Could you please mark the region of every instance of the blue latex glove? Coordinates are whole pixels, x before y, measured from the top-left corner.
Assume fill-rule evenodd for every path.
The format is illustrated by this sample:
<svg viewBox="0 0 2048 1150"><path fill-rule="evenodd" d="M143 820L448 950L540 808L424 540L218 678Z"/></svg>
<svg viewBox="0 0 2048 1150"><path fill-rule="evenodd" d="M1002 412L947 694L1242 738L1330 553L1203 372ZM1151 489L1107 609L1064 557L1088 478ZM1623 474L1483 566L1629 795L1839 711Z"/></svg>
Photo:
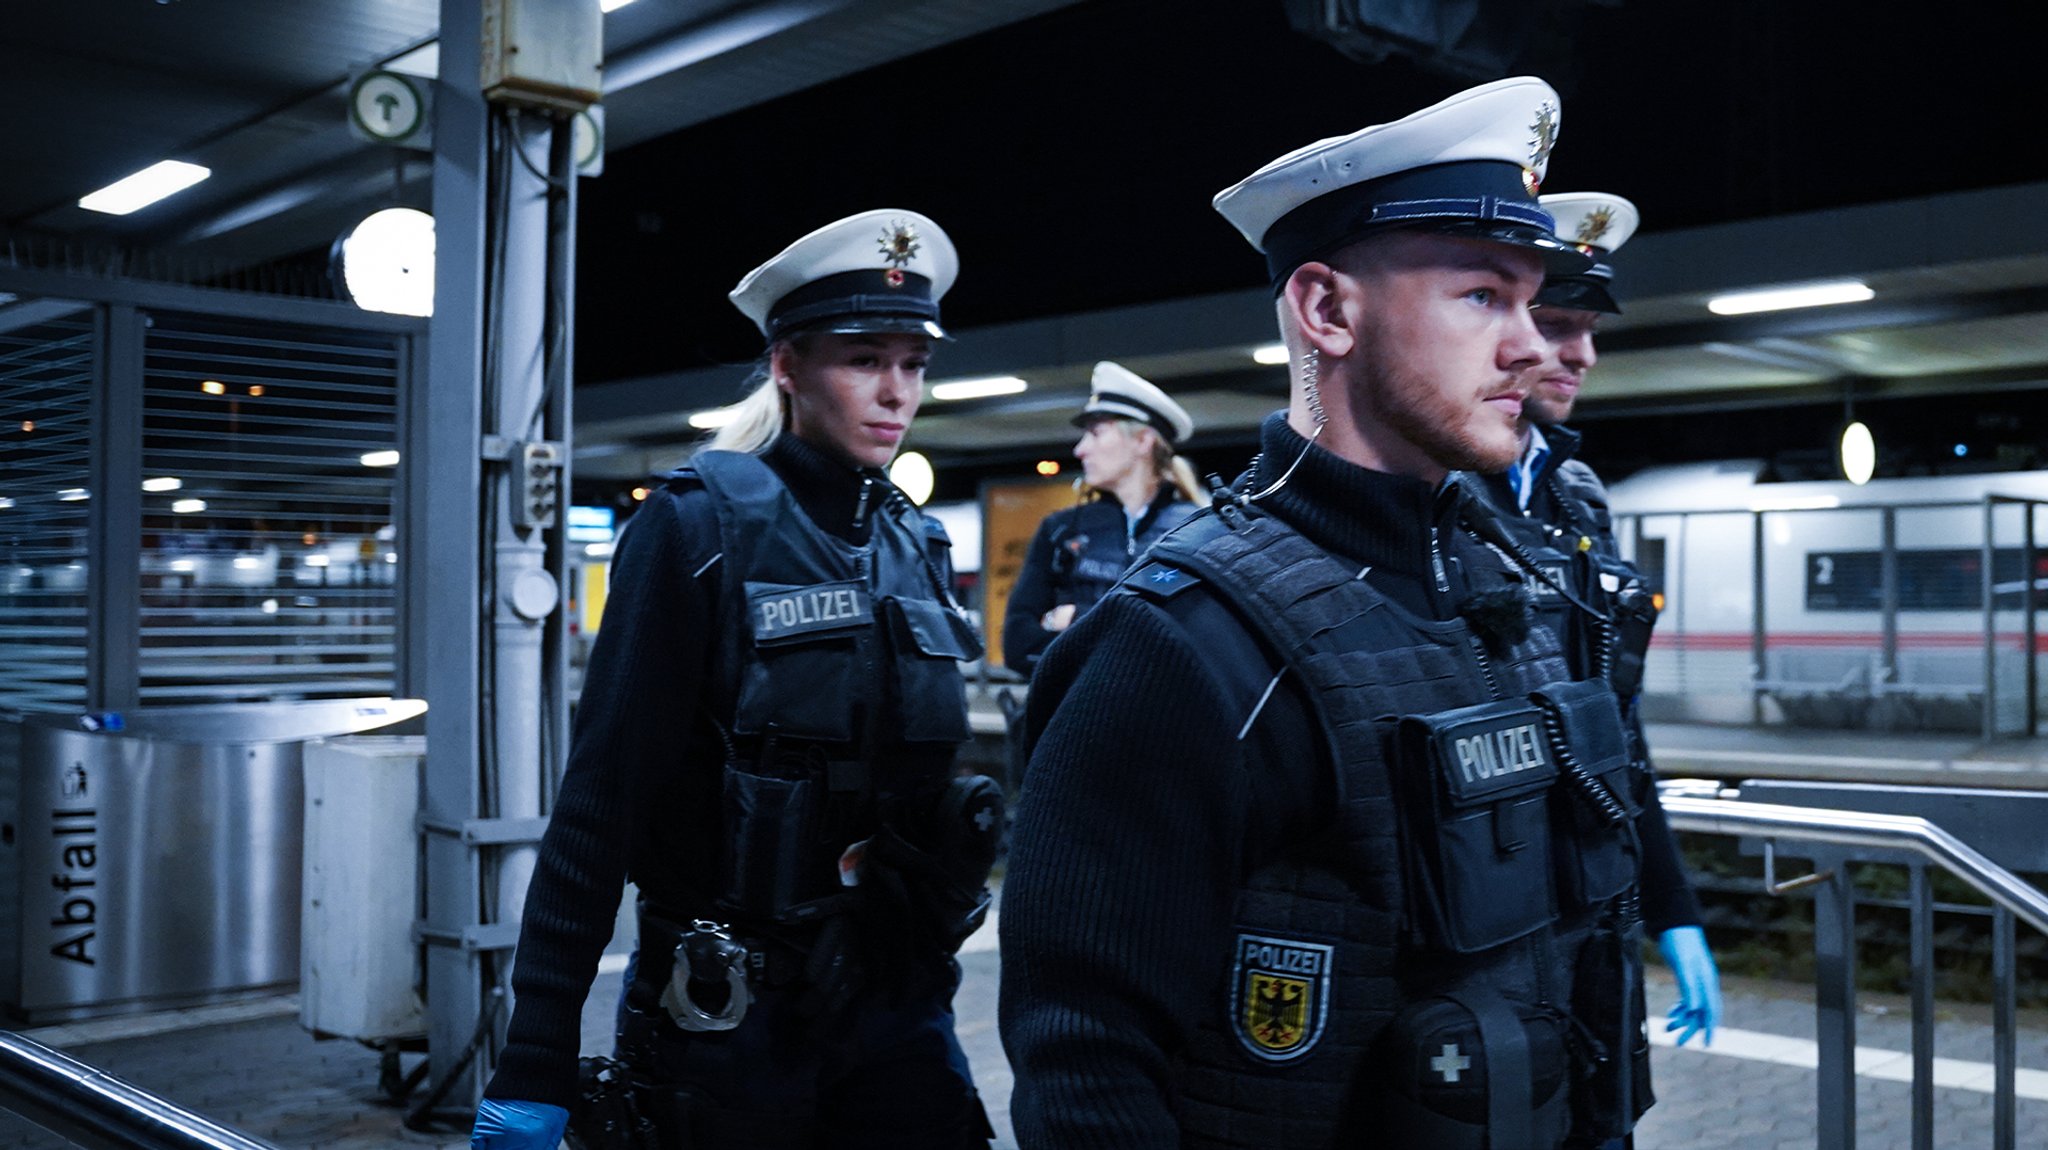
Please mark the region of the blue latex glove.
<svg viewBox="0 0 2048 1150"><path fill-rule="evenodd" d="M1667 1031L1680 1031L1677 1043L1680 1047L1696 1033L1703 1034L1703 1045L1710 1047L1714 1031L1720 1020L1722 1004L1718 973L1702 929L1696 926L1681 926L1664 931L1659 940L1660 951L1675 977L1680 997L1668 1014Z"/></svg>
<svg viewBox="0 0 2048 1150"><path fill-rule="evenodd" d="M568 1112L560 1106L534 1102L483 1098L479 1104L472 1132L471 1150L557 1150L563 1138Z"/></svg>

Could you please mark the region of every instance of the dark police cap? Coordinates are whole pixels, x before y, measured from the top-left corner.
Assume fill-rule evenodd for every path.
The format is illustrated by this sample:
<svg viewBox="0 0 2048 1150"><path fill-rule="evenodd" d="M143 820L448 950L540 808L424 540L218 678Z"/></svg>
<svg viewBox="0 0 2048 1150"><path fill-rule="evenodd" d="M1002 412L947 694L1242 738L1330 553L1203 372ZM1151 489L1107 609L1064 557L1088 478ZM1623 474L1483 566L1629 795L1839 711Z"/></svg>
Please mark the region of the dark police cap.
<svg viewBox="0 0 2048 1150"><path fill-rule="evenodd" d="M1558 94L1541 79L1517 76L1473 88L1396 121L1319 141L1280 157L1214 197L1213 206L1265 255L1276 286L1301 264L1328 256L1372 233L1395 227L1418 228L1521 246L1538 252L1552 274L1575 274L1591 264L1587 256L1554 237L1552 219L1535 198L1559 130L1561 112Z"/></svg>
<svg viewBox="0 0 2048 1150"><path fill-rule="evenodd" d="M877 209L841 219L804 236L746 275L728 296L737 308L758 326L770 341L801 331L910 333L947 338L940 324L939 301L957 277L958 256L949 236L934 222L919 213L897 209Z"/></svg>
<svg viewBox="0 0 2048 1150"><path fill-rule="evenodd" d="M1605 193L1570 193L1542 196L1540 203L1556 220L1556 235L1596 260L1592 267L1580 274L1548 276L1535 301L1540 305L1613 314L1622 312L1612 293L1613 270L1606 257L1630 238L1639 226L1640 218L1636 205L1622 197Z"/></svg>

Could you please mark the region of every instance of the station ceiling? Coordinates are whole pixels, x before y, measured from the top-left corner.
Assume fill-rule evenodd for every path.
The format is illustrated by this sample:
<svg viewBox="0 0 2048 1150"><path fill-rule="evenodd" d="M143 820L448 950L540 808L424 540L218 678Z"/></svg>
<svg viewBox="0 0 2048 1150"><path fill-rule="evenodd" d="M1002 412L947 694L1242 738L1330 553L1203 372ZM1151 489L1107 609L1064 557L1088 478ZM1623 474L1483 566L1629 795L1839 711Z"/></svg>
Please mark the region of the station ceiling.
<svg viewBox="0 0 2048 1150"><path fill-rule="evenodd" d="M695 434L687 415L730 400L756 341L723 294L754 263L819 222L878 204L916 208L944 222L963 251L963 276L946 307L961 341L943 350L935 377L1016 373L1032 383L1025 395L927 411L916 438L943 463L1022 457L1063 443L1094 359L1118 358L1185 399L1211 441L1240 441L1284 393L1284 373L1249 359L1272 329L1258 258L1207 207L1208 196L1284 149L1400 115L1470 83L1394 58L1365 65L1290 27L1282 0L1204 6L1135 0L638 0L607 15L606 173L584 184L579 225L578 474L627 480L675 461ZM1629 314L1608 325L1585 404L1589 413L1724 407L1846 394L2004 394L2048 385L2048 151L2028 145L2033 61L2018 5L1963 5L1936 18L1913 6L1733 0L1717 5L1612 4L1588 8L1573 38L1534 65L1564 92L1567 115L1548 190L1617 190L1641 204L1647 226L1618 259ZM0 127L11 171L0 185L0 257L101 271L120 253L133 273L224 283L237 268L296 269L317 294L325 249L347 225L378 205L427 203L427 156L371 147L346 129L346 78L380 62L432 73L436 0L248 4L234 0L93 0L11 12L0 60L15 110ZM1862 275L1878 297L1841 308L1722 320L1702 306L1715 291L1839 275ZM209 164L215 177L162 205L116 221L75 207L83 193L167 155Z"/></svg>

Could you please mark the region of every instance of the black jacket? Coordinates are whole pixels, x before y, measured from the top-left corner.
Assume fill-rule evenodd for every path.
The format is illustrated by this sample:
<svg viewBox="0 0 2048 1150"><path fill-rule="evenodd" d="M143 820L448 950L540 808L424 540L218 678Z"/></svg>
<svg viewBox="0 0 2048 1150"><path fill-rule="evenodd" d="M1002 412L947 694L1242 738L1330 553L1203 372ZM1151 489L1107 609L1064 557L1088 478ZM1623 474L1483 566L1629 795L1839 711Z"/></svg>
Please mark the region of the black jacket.
<svg viewBox="0 0 2048 1150"><path fill-rule="evenodd" d="M1227 946L1236 895L1255 866L1325 827L1333 805L1333 775L1314 713L1293 676L1281 676L1249 725L1246 721L1279 663L1248 668L1212 657L1224 644L1191 630L1154 600L1118 593L1107 598L1049 651L1032 688L1028 723L1037 741L1018 812L1003 898L1001 1030L1017 1084L1011 1107L1021 1145L1080 1150L1177 1150L1181 1143L1170 1086L1195 1020L1218 1009L1214 972L1188 958ZM1457 612L1453 596L1437 590L1431 557L1471 560L1480 544L1438 520L1437 492L1425 483L1363 469L1311 449L1285 486L1260 504L1360 572L1377 589L1422 618L1449 619ZM1266 422L1250 484L1266 490L1306 445L1277 415Z"/></svg>
<svg viewBox="0 0 2048 1150"><path fill-rule="evenodd" d="M1058 605L1073 604L1077 617L1091 609L1147 548L1197 510L1173 486L1164 483L1147 510L1133 523L1115 499L1096 499L1048 515L1039 525L1006 606L1003 630L1003 660L1010 669L1030 675L1046 648L1059 633L1040 626L1041 616Z"/></svg>
<svg viewBox="0 0 2048 1150"><path fill-rule="evenodd" d="M720 539L713 497L702 486L670 485L654 489L620 536L611 569L610 592L578 704L570 756L527 896L513 982L517 1004L496 1073L484 1092L489 1096L571 1106L575 1098L582 1010L628 878L656 905L688 907L715 865L719 843L722 747L699 711L707 674L713 674L721 616ZM762 454L817 526L853 544L866 542L874 510L859 507L864 478L880 480L880 472L858 472L786 434Z"/></svg>

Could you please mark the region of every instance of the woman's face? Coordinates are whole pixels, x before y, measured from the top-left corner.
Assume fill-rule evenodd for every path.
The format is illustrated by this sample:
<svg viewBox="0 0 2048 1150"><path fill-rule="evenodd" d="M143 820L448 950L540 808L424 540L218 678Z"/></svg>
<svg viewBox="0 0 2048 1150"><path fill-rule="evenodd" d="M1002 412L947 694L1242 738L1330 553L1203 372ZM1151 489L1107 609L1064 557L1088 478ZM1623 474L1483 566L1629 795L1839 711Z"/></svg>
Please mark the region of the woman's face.
<svg viewBox="0 0 2048 1150"><path fill-rule="evenodd" d="M883 467L894 457L920 404L931 339L922 335L870 333L825 334L806 339L801 352L794 343L777 344L773 359L774 374L789 403L790 430L805 441L857 467Z"/></svg>
<svg viewBox="0 0 2048 1150"><path fill-rule="evenodd" d="M1087 424L1073 451L1074 456L1082 463L1086 485L1107 491L1148 465L1155 431L1114 418L1096 418Z"/></svg>

